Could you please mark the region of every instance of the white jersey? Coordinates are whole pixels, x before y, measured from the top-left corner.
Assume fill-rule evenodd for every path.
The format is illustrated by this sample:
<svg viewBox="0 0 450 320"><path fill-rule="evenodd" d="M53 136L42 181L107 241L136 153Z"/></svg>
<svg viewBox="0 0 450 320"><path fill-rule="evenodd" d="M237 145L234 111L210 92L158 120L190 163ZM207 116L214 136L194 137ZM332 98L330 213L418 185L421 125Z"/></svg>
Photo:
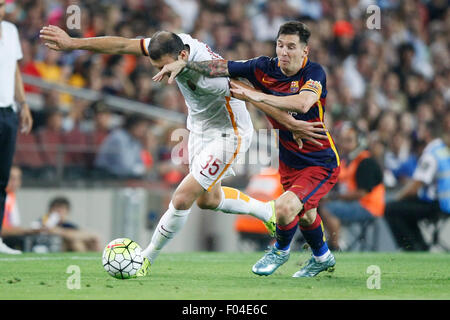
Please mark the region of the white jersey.
<svg viewBox="0 0 450 320"><path fill-rule="evenodd" d="M418 161L418 164L413 174L413 180L422 181L423 185L418 191L418 195L419 199L426 201L430 201L437 200L437 180L438 162L434 155L430 151L438 144L442 143L442 140L438 138L431 141L424 149L421 156Z"/></svg>
<svg viewBox="0 0 450 320"><path fill-rule="evenodd" d="M22 53L18 31L15 25L6 21L1 21L0 24L0 77L0 107L8 107L14 103L15 83L15 77L18 60L22 59Z"/></svg>
<svg viewBox="0 0 450 320"><path fill-rule="evenodd" d="M222 132L233 132L242 135L250 135L253 131L253 127L249 113L243 101L231 97L229 86L229 78L222 77L216 78L209 78L186 68L176 77L176 82L184 97L188 109L187 128L192 132L198 134L211 134L215 135ZM189 61L202 61L218 59L222 59L219 55L215 53L205 44L187 34L178 34L184 44L189 46ZM146 38L144 44L147 49L151 38Z"/></svg>

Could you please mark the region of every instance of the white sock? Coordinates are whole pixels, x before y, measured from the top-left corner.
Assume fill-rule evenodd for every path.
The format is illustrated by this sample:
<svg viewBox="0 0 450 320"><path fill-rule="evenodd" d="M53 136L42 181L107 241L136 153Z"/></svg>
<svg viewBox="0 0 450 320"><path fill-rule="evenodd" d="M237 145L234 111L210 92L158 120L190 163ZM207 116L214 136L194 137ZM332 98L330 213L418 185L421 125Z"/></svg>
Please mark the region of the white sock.
<svg viewBox="0 0 450 320"><path fill-rule="evenodd" d="M315 260L318 262L322 262L326 261L326 260L330 255L331 253L329 249L322 255L320 256L314 256Z"/></svg>
<svg viewBox="0 0 450 320"><path fill-rule="evenodd" d="M192 209L182 210L176 210L171 202L168 209L161 218L154 232L150 243L146 249L142 252L144 256L148 258L152 264L155 260L161 251L164 246L174 237L179 230L181 230L187 220L189 214Z"/></svg>
<svg viewBox="0 0 450 320"><path fill-rule="evenodd" d="M271 218L272 214L272 208L269 202L263 202L250 197L236 189L227 187L221 187L222 195L222 200L218 207L214 210L219 210L226 213L237 214L248 214L253 216L265 222L266 222Z"/></svg>

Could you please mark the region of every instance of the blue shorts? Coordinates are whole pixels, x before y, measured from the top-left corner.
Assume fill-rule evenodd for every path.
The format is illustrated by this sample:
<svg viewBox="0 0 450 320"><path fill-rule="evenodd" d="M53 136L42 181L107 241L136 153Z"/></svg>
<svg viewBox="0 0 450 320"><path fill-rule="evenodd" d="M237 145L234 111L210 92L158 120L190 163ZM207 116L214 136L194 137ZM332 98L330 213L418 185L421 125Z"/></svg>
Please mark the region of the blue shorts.
<svg viewBox="0 0 450 320"><path fill-rule="evenodd" d="M334 201L331 201L324 204L324 208L328 210L332 214L338 218L343 222L360 222L370 220L374 218L374 217L369 211L362 207L359 201L345 201L338 200Z"/></svg>

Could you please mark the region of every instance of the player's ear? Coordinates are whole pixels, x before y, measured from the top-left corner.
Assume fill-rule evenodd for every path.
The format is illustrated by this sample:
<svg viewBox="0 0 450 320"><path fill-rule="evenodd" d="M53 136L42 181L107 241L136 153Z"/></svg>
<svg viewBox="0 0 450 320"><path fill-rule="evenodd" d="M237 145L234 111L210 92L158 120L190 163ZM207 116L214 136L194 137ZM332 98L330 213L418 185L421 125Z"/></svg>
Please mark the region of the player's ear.
<svg viewBox="0 0 450 320"><path fill-rule="evenodd" d="M305 45L303 49L303 51L304 55L308 55L309 51L309 46L307 45Z"/></svg>
<svg viewBox="0 0 450 320"><path fill-rule="evenodd" d="M178 58L184 60L188 60L189 55L189 51L185 50L181 50L180 54L179 54Z"/></svg>

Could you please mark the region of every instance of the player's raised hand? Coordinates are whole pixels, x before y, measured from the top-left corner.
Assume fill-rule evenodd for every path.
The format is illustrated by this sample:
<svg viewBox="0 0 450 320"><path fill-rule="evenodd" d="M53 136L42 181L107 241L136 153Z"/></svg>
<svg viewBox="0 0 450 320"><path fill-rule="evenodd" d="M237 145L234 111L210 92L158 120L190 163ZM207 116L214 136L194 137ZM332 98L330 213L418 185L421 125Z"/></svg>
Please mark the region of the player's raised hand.
<svg viewBox="0 0 450 320"><path fill-rule="evenodd" d="M72 39L65 31L58 27L53 25L45 26L40 30L40 38L44 40L47 47L51 49L59 51L63 51L72 50Z"/></svg>
<svg viewBox="0 0 450 320"><path fill-rule="evenodd" d="M323 139L327 139L326 132L329 132L328 131L325 127L323 122L317 121L319 122L311 122L300 120L295 119L293 122L292 128L292 132L298 133L312 138Z"/></svg>
<svg viewBox="0 0 450 320"><path fill-rule="evenodd" d="M301 149L303 146L303 140L307 140L318 146L322 146L323 144L315 139L328 139L327 135L325 134L328 130L324 126L323 122L310 122L299 120L294 120L294 126L291 130L294 138Z"/></svg>
<svg viewBox="0 0 450 320"><path fill-rule="evenodd" d="M232 81L230 84L231 87L230 90L234 97L236 97L242 100L258 102L262 102L262 99L264 94L258 91L248 89Z"/></svg>
<svg viewBox="0 0 450 320"><path fill-rule="evenodd" d="M172 84L176 76L183 70L186 65L186 61L179 57L178 60L173 62L169 64L164 65L160 72L155 75L152 79L154 80L152 81L160 82L166 75L169 76L168 83L168 84Z"/></svg>
<svg viewBox="0 0 450 320"><path fill-rule="evenodd" d="M307 140L318 146L323 146L323 144L311 137L304 134L298 133L293 133L293 137L299 146L300 149L304 148L303 147L303 140Z"/></svg>

